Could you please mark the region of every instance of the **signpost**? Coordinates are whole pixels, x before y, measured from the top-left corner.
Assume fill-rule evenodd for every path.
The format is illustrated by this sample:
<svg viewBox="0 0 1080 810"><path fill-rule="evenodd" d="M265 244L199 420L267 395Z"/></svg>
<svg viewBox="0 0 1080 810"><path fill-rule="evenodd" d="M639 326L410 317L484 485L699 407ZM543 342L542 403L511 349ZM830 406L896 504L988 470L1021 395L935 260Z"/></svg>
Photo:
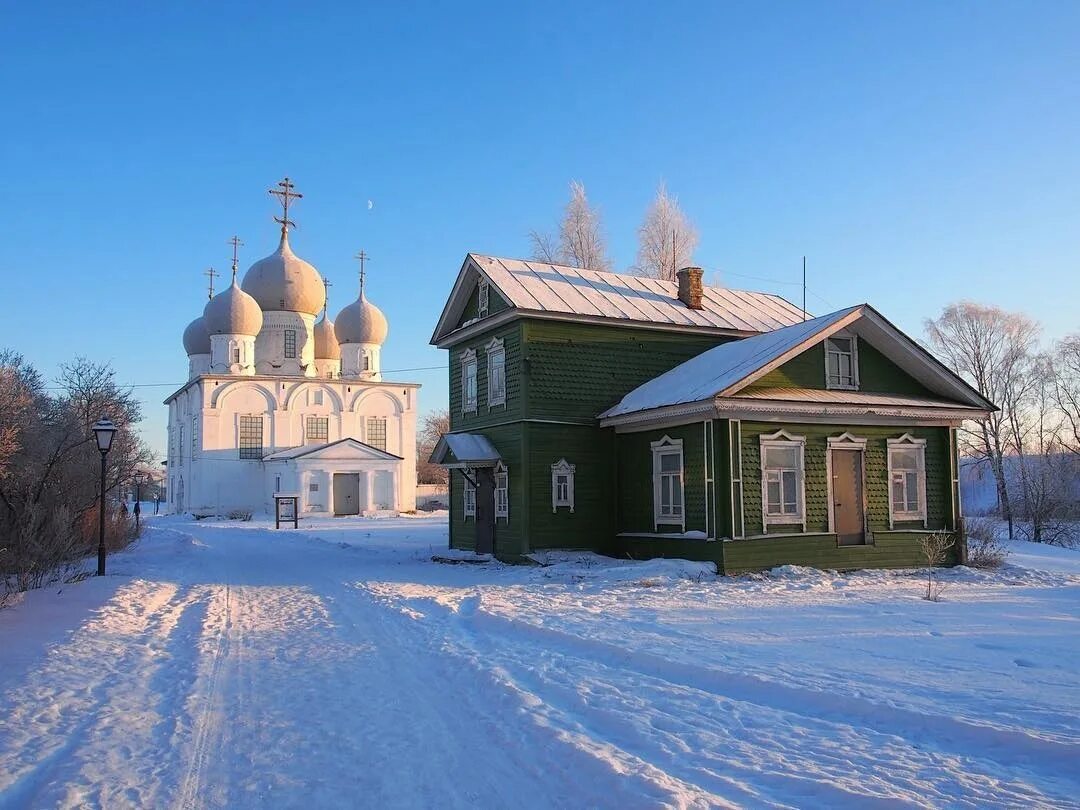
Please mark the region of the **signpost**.
<svg viewBox="0 0 1080 810"><path fill-rule="evenodd" d="M280 530L282 522L288 523L292 522L293 528L298 528L299 499L299 495L295 493L275 493L273 497L275 502L275 528Z"/></svg>

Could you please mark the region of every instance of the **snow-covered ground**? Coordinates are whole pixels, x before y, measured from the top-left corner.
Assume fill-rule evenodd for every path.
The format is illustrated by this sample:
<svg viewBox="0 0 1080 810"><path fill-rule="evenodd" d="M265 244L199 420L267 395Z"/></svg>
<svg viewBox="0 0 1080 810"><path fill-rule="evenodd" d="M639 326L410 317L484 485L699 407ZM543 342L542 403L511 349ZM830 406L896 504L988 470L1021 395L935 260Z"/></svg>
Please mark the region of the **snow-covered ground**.
<svg viewBox="0 0 1080 810"><path fill-rule="evenodd" d="M1080 553L1018 544L1002 573L950 570L942 603L924 602L920 572L837 574L790 568L764 575L719 580L702 564L665 561L634 563L581 554L549 554L544 567L434 563L430 556L446 551L446 516L313 521L298 531L273 531L264 523L210 523L158 517L136 549L110 559L110 576L37 592L0 614L0 807L569 807L742 806L826 807L919 806L999 807L1080 806Z"/></svg>

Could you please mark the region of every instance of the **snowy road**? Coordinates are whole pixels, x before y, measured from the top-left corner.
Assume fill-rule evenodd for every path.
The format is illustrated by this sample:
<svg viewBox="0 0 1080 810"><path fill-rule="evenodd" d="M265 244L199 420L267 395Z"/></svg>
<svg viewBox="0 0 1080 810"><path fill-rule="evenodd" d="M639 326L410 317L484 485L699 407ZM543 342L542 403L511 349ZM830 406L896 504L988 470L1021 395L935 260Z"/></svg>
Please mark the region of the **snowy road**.
<svg viewBox="0 0 1080 810"><path fill-rule="evenodd" d="M585 557L543 569L434 564L430 552L446 547L444 520L328 521L297 532L275 533L255 524L212 525L160 519L138 548L111 561L113 576L38 593L0 615L0 807L590 807L719 806L855 807L882 806L1080 806L1080 577L1066 551L1056 572L1013 568L999 576L960 572L939 605L918 599L920 582L908 574L812 574L736 580L679 579L701 567L676 563L608 564Z"/></svg>

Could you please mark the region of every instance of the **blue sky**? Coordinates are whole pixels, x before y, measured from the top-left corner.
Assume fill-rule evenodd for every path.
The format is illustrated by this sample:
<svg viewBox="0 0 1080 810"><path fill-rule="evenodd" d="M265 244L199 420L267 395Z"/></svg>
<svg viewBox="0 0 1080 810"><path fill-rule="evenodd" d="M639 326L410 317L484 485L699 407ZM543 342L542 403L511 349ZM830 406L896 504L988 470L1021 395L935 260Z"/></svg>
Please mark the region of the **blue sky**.
<svg viewBox="0 0 1080 810"><path fill-rule="evenodd" d="M146 433L153 446L164 447L164 396L187 377L180 332L204 305L207 265L227 273L232 233L244 239L241 270L276 247L275 206L265 190L287 173L306 196L295 210L294 249L333 281L331 315L356 295L355 251L371 254L369 292L391 321L383 368L445 367L446 356L426 343L466 251L526 255L528 230L553 224L574 178L583 181L603 216L617 268L634 262L636 226L662 177L702 232L697 260L719 284L776 291L798 302L801 255L809 256L809 308L816 314L867 300L913 335L949 301L968 298L1026 312L1042 321L1049 339L1080 328L1080 47L1080 3L781 3L263 4L6 4L0 34L4 102L1 267L8 297L0 345L16 347L49 376L75 352L114 363L119 381L145 385ZM392 375L423 382L423 410L445 403L446 371L425 370Z"/></svg>

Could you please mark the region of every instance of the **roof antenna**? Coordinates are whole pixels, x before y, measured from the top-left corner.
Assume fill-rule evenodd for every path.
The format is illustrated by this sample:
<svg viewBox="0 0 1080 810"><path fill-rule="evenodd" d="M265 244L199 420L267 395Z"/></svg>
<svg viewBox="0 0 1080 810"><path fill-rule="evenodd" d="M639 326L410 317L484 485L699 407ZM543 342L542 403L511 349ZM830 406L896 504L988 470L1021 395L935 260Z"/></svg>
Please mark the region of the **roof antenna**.
<svg viewBox="0 0 1080 810"><path fill-rule="evenodd" d="M806 257L804 254L803 259L802 288L803 299L802 302L802 307L803 321L807 320L806 299Z"/></svg>

